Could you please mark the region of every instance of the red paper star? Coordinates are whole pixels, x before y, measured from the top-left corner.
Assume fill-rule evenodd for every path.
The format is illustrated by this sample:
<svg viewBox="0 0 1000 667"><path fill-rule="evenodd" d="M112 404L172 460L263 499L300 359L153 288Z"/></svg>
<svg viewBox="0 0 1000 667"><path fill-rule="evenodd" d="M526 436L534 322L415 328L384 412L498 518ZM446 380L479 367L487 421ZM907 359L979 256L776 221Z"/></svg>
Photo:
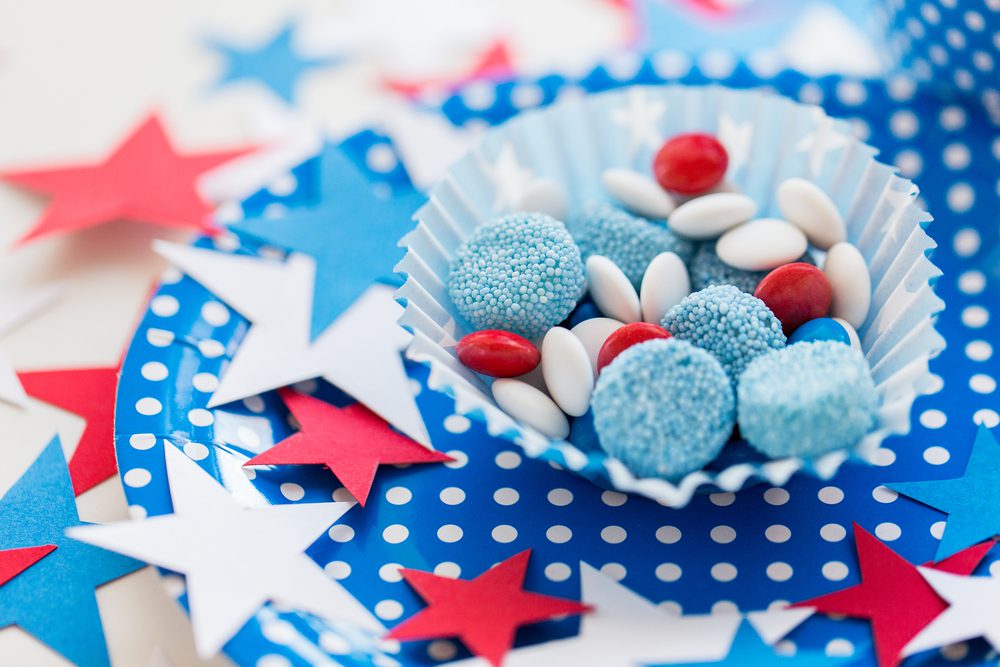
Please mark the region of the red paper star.
<svg viewBox="0 0 1000 667"><path fill-rule="evenodd" d="M21 244L47 235L78 230L119 219L178 228L191 228L210 233L217 231L210 218L211 208L196 191L195 181L201 174L247 151L239 150L180 155L173 149L158 117L148 117L104 162L28 171L15 171L0 173L1 178L36 192L52 196L52 200L32 229L16 243Z"/></svg>
<svg viewBox="0 0 1000 667"><path fill-rule="evenodd" d="M566 615L585 613L592 608L572 600L523 591L523 583L531 550L528 549L502 562L472 580L454 579L416 570L402 569L401 574L429 606L392 629L387 638L402 640L422 640L446 637L458 637L471 652L498 667L513 644L517 627Z"/></svg>
<svg viewBox="0 0 1000 667"><path fill-rule="evenodd" d="M46 545L0 550L0 586L4 585L36 563L56 549L56 545Z"/></svg>
<svg viewBox="0 0 1000 667"><path fill-rule="evenodd" d="M901 661L900 653L906 644L948 607L947 603L930 587L915 567L858 525L854 523L854 535L862 579L861 583L842 590L797 603L793 606L815 607L820 612L869 619L871 623L880 667L896 667ZM967 575L971 573L994 544L990 541L966 549L938 563L928 563L924 565L948 573Z"/></svg>
<svg viewBox="0 0 1000 667"><path fill-rule="evenodd" d="M19 373L18 377L29 395L80 416L86 420L86 425L69 465L75 495L79 495L114 475L117 469L114 447L114 410L118 373L118 368L87 368L83 369L43 371Z"/></svg>
<svg viewBox="0 0 1000 667"><path fill-rule="evenodd" d="M321 464L327 466L358 502L364 507L379 465L444 462L452 461L452 458L440 452L429 450L407 437L395 431L381 418L359 403L340 408L315 398L285 388L278 391L302 429L265 452L250 459L243 465Z"/></svg>

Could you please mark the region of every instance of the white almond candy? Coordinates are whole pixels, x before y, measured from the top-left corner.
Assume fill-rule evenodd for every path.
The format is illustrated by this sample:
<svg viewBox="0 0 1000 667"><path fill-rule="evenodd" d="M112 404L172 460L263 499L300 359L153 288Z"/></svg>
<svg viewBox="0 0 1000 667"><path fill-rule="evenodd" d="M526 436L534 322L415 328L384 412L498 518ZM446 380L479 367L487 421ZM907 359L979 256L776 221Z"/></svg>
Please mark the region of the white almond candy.
<svg viewBox="0 0 1000 667"><path fill-rule="evenodd" d="M553 400L544 393L529 384L513 379L498 379L493 382L492 389L493 398L501 409L513 418L537 430L545 436L555 439L565 439L569 433L569 423L565 416Z"/></svg>
<svg viewBox="0 0 1000 667"><path fill-rule="evenodd" d="M573 327L571 331L582 343L587 352L591 365L593 376L597 378L597 359L601 348L609 336L623 326L622 322L610 318L598 317L585 320Z"/></svg>
<svg viewBox="0 0 1000 667"><path fill-rule="evenodd" d="M846 225L834 202L820 187L809 181L802 178L795 177L783 181L777 189L776 197L779 208L784 218L804 231L810 243L820 249L825 250L836 244L846 240Z"/></svg>
<svg viewBox="0 0 1000 667"><path fill-rule="evenodd" d="M716 238L728 230L751 219L757 212L757 204L752 198L740 193L723 192L698 197L679 206L669 217L668 224L673 232L691 239L703 240Z"/></svg>
<svg viewBox="0 0 1000 667"><path fill-rule="evenodd" d="M645 271L640 288L640 301L643 320L648 323L659 324L667 311L691 293L691 289L689 276L686 266L679 256L672 252L664 252L654 258Z"/></svg>
<svg viewBox="0 0 1000 667"><path fill-rule="evenodd" d="M586 260L586 272L591 296L597 307L604 315L625 323L640 321L641 315L639 298L629 279L616 264L606 257L593 255Z"/></svg>
<svg viewBox="0 0 1000 667"><path fill-rule="evenodd" d="M750 271L770 270L782 265L797 261L806 251L808 244L805 234L797 227L782 220L770 218L761 218L739 226L727 232L717 241L716 252L719 258L728 265L735 268Z"/></svg>
<svg viewBox="0 0 1000 667"><path fill-rule="evenodd" d="M846 331L850 340L850 346L861 353L863 351L861 346L860 339L856 330L851 324L842 318L834 317L832 319L840 324Z"/></svg>
<svg viewBox="0 0 1000 667"><path fill-rule="evenodd" d="M608 168L602 174L602 181L606 190L628 210L637 215L648 218L666 219L676 207L674 200L655 180L639 172L624 168Z"/></svg>
<svg viewBox="0 0 1000 667"><path fill-rule="evenodd" d="M541 348L543 376L550 395L563 412L574 417L581 416L587 411L594 386L594 378L589 355L582 342L569 330L562 327L554 327L546 333Z"/></svg>
<svg viewBox="0 0 1000 667"><path fill-rule="evenodd" d="M858 249L850 243L843 242L833 245L828 251L823 269L831 285L833 297L830 312L832 317L842 318L856 329L862 326L867 317L871 300L871 279L865 259Z"/></svg>
<svg viewBox="0 0 1000 667"><path fill-rule="evenodd" d="M560 184L551 179L536 179L530 183L518 199L514 208L519 211L540 212L548 215L560 221L565 220L568 213L568 206L566 193Z"/></svg>

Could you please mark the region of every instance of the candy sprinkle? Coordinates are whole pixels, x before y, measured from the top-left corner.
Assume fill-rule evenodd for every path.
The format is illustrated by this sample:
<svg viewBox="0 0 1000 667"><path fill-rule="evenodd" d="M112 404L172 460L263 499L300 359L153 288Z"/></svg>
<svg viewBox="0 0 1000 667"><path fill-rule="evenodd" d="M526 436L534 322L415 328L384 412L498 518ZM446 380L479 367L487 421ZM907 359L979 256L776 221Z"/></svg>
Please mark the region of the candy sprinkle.
<svg viewBox="0 0 1000 667"><path fill-rule="evenodd" d="M798 343L758 358L751 363L741 377L738 389L738 411L741 434L755 449L772 458L787 456L816 456L835 450L853 446L875 426L878 395L867 363L861 353L839 342L823 341Z"/></svg>
<svg viewBox="0 0 1000 667"><path fill-rule="evenodd" d="M592 401L594 425L601 446L608 454L622 460L636 476L676 478L699 469L713 460L728 440L733 430L735 413L734 395L725 371L716 359L706 352L676 339L656 339L628 348L601 372Z"/></svg>
<svg viewBox="0 0 1000 667"><path fill-rule="evenodd" d="M720 285L707 288L689 295L664 316L662 326L678 339L685 340L713 354L720 362L734 384L751 361L772 350L783 348L786 342L780 322L760 300L731 285Z"/></svg>
<svg viewBox="0 0 1000 667"><path fill-rule="evenodd" d="M476 329L504 329L532 339L542 336L547 330L563 321L575 307L585 288L584 269L579 249L562 223L547 215L535 213L515 213L478 228L457 250L451 264L447 291L459 312Z"/></svg>
<svg viewBox="0 0 1000 667"><path fill-rule="evenodd" d="M694 249L693 243L676 235L665 226L630 214L611 205L602 203L589 205L570 225L570 230L585 260L592 255L600 255L608 258L622 270L638 291L642 278L651 261L660 253L670 251L675 253L686 263L690 260Z"/></svg>

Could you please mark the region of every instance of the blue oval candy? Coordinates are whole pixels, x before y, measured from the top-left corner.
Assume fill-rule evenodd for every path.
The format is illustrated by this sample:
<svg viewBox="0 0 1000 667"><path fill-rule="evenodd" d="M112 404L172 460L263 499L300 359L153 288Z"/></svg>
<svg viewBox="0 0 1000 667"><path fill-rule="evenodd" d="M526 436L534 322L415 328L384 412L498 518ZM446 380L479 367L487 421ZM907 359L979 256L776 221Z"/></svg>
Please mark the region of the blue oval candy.
<svg viewBox="0 0 1000 667"><path fill-rule="evenodd" d="M789 345L802 342L809 342L828 341L839 342L851 346L851 340L847 330L838 322L831 318L817 318L804 323L793 332L787 341Z"/></svg>

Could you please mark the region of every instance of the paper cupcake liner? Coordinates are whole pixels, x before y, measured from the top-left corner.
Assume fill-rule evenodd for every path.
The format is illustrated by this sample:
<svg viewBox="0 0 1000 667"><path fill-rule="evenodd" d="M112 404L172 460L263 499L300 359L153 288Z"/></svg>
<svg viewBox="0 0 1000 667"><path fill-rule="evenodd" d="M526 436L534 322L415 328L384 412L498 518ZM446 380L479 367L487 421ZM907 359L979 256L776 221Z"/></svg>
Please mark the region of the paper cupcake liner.
<svg viewBox="0 0 1000 667"><path fill-rule="evenodd" d="M851 456L872 462L886 436L908 434L912 402L933 387L928 363L946 344L933 325L944 304L932 289L940 272L928 258L935 244L923 229L932 217L915 205L916 186L873 158L877 150L852 137L846 123L829 118L819 109L761 91L736 91L717 86L695 87L671 85L634 87L568 100L544 109L527 112L488 132L479 144L453 166L431 191L428 202L415 215L417 226L399 242L407 253L396 269L406 279L396 296L405 309L399 323L414 334L405 357L429 368L427 387L453 397L457 414L484 421L490 434L520 445L528 456L553 461L603 486L645 496L669 506L683 507L698 490L735 491L762 480L779 487L800 469L827 479ZM584 451L565 440L552 440L506 414L492 401L486 380L463 366L454 355L455 341L471 331L452 304L446 289L449 262L458 245L478 226L507 211L496 210L497 192L490 175L501 149L511 146L521 167L562 184L570 198L570 218L587 202L610 200L599 179L604 168L625 166L648 172L654 147L631 151L628 130L613 120L613 112L638 99L645 104L664 104L666 110L656 128L661 137L695 130L717 133L728 145L732 159L727 179L760 204L760 216L778 215L773 195L780 181L793 176L807 177L828 192L846 218L849 240L859 248L869 265L873 288L872 307L859 335L880 395L877 427L850 450L836 451L814 459L791 457L759 463L740 462L718 470L700 470L675 481L635 477L622 462L601 452Z"/></svg>
<svg viewBox="0 0 1000 667"><path fill-rule="evenodd" d="M887 45L896 63L920 81L934 86L940 92L950 97L973 96L983 104L996 122L1000 122L1000 80L997 36L1000 29L1000 3L994 0L882 0L879 8L885 23Z"/></svg>

